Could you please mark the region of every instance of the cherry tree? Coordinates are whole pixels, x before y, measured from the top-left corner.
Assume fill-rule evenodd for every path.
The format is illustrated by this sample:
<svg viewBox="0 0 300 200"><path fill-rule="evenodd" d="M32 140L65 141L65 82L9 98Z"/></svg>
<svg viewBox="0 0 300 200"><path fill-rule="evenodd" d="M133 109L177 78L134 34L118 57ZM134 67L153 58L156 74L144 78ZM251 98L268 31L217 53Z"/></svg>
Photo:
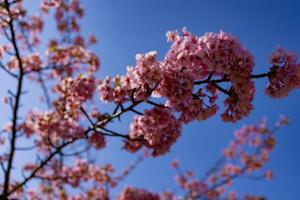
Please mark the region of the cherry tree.
<svg viewBox="0 0 300 200"><path fill-rule="evenodd" d="M100 64L97 53L90 50L90 46L96 44L97 40L93 35L87 38L82 36L79 22L84 13L79 0L41 0L39 15L34 15L27 11L21 0L0 0L1 30L0 63L1 70L16 81L16 88L12 88L2 100L11 108L11 115L6 117L9 122L3 129L0 136L0 143L5 149L0 155L1 172L0 199L64 199L77 200L81 199L102 200L110 199L110 191L122 182L146 156L158 157L168 153L182 134L182 127L194 121L203 121L220 114L222 122L235 122L249 116L254 107L255 79L267 79L269 82L265 89L265 94L274 99L284 98L293 90L300 87L300 66L294 53L283 48L276 49L269 55L270 71L254 75L254 57L242 44L237 37L222 31L218 33L207 33L202 36L198 36L183 28L181 32L173 31L166 32L167 40L171 45L163 60L158 60L156 51L136 55L136 64L127 68L126 74L100 80L97 76ZM183 170L181 164L176 160L171 162L176 174L176 183L181 189L179 193L164 191L157 193L151 192L151 188L144 189L126 186L117 196L117 200L160 200L229 199L261 200L265 198L248 195L240 197L230 189L235 179L259 173L261 178L272 179L272 172L263 168L275 146L274 134L280 128L288 124L288 119L283 116L273 128L268 127L265 120L261 120L258 124L245 126L235 132L235 138L222 153L217 163L202 177L196 177L193 172ZM108 136L123 141L123 150L134 153L143 150L136 162L130 165L122 172L117 172L111 164L99 165L84 155L90 151L100 151L105 147ZM35 108L27 112L22 111L23 95L30 84L39 85L44 96L38 97L46 107ZM54 17L60 37L44 41L41 35L49 17ZM119 130L110 129L108 125L122 119L125 113L132 113L132 120L129 128L124 134ZM19 152L27 151L37 158L28 162L23 166L16 166L16 156ZM114 108L110 113L104 112L94 101L113 104ZM33 146L29 148L23 148L18 146L20 139ZM22 174L22 178L13 176L18 169ZM220 99L225 99L220 105ZM84 147L79 150L76 146Z"/></svg>

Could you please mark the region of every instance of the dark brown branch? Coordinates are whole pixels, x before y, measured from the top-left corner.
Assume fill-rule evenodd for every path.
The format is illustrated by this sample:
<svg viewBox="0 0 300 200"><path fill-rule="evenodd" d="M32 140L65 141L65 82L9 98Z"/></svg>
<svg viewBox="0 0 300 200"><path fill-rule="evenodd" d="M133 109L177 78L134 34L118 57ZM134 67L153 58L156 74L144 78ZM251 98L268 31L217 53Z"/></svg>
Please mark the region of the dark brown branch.
<svg viewBox="0 0 300 200"><path fill-rule="evenodd" d="M88 120L92 126L91 130L93 130L98 133L106 136L115 136L124 138L129 139L128 135L124 135L108 129L103 127L98 127L101 129L107 132L107 133L102 132L97 130L96 124L93 121L88 114L85 109L81 106L80 109ZM119 106L120 105L116 106L119 107ZM115 111L114 112L115 114Z"/></svg>
<svg viewBox="0 0 300 200"><path fill-rule="evenodd" d="M220 91L229 96L231 96L231 95L230 91L227 90L223 88L217 84L213 82L212 81L212 85L218 89Z"/></svg>
<svg viewBox="0 0 300 200"><path fill-rule="evenodd" d="M69 157L76 156L80 155L88 151L89 149L90 151L91 146L88 144L85 148L71 153L65 153L61 151L61 155L65 157Z"/></svg>
<svg viewBox="0 0 300 200"><path fill-rule="evenodd" d="M127 135L121 134L106 128L102 127L99 129L101 129L111 134L106 134L104 133L104 135L111 136L121 137L127 139L129 139L129 136ZM102 132L99 133L103 134Z"/></svg>
<svg viewBox="0 0 300 200"><path fill-rule="evenodd" d="M17 3L23 1L21 0L14 0L8 3L9 6ZM1 7L5 8L6 4L6 2L4 2L0 4Z"/></svg>
<svg viewBox="0 0 300 200"><path fill-rule="evenodd" d="M121 105L123 104L119 103L115 108L113 112L113 114L117 113L117 112L120 107L122 109Z"/></svg>
<svg viewBox="0 0 300 200"><path fill-rule="evenodd" d="M5 175L3 186L2 198L7 200L10 181L10 173L13 166L13 162L15 151L16 140L17 130L18 112L19 110L20 98L22 93L23 79L24 74L22 61L17 44L13 22L13 19L12 14L10 10L10 3L6 0L5 1L5 9L7 10L9 17L9 21L8 23L11 34L12 43L16 56L18 63L19 72L18 81L15 98L15 102L13 107L12 126L12 137L10 143L10 149L8 162Z"/></svg>
<svg viewBox="0 0 300 200"><path fill-rule="evenodd" d="M108 123L109 122L116 118L118 118L123 114L129 111L131 111L138 105L143 102L145 102L141 100L137 101L134 98L134 94L135 90L133 90L131 96L131 100L132 104L126 108L123 107L122 104L120 104L121 108L121 110L101 121L97 124L97 127L102 127ZM148 97L151 96L152 92L156 89L157 85L150 90L149 91L147 95Z"/></svg>
<svg viewBox="0 0 300 200"><path fill-rule="evenodd" d="M264 78L269 76L273 73L271 71L269 72L255 75L251 75L251 78L254 79Z"/></svg>
<svg viewBox="0 0 300 200"><path fill-rule="evenodd" d="M95 124L88 114L82 106L81 105L80 109L85 116L94 128Z"/></svg>
<svg viewBox="0 0 300 200"><path fill-rule="evenodd" d="M132 108L129 110L138 115L143 115L143 113L136 110L137 109Z"/></svg>
<svg viewBox="0 0 300 200"><path fill-rule="evenodd" d="M208 78L204 80L200 81L195 81L194 84L197 85L205 84L210 83L218 83L229 82L230 80L231 79L225 77L221 79L212 79L211 81L211 78ZM264 78L270 76L271 74L271 72L266 72L268 73L256 74L251 75L251 78L254 79Z"/></svg>
<svg viewBox="0 0 300 200"><path fill-rule="evenodd" d="M26 178L20 183L7 193L7 197L8 196L16 191L22 187L27 184L27 182L33 178L35 178L36 173L41 169L56 155L61 152L62 149L73 143L78 139L76 138L64 143L49 155L46 159L41 161L39 166L33 170L27 178Z"/></svg>
<svg viewBox="0 0 300 200"><path fill-rule="evenodd" d="M127 112L132 110L132 109L144 101L135 101L135 102L131 104L131 105L126 108L121 109L120 111L114 114L109 116L103 120L98 123L97 126L98 127L102 127L111 121L116 118L118 118L123 114Z"/></svg>
<svg viewBox="0 0 300 200"><path fill-rule="evenodd" d="M166 106L162 104L157 103L150 100L149 100L145 102L151 105L155 105L154 106L166 108Z"/></svg>

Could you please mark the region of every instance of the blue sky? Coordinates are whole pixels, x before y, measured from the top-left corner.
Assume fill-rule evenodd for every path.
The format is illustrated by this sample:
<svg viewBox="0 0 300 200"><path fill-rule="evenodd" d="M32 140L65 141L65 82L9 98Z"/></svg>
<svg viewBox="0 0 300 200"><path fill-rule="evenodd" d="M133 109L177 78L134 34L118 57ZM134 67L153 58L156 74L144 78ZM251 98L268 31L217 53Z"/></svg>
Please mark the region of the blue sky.
<svg viewBox="0 0 300 200"><path fill-rule="evenodd" d="M255 57L255 72L260 73L268 70L268 55L279 45L296 52L300 56L300 1L282 0L265 1L259 0L252 1L242 0L237 1L197 0L184 1L176 0L163 1L159 0L130 0L126 1L108 0L91 1L84 0L83 4L85 11L85 16L82 22L82 30L85 35L92 33L96 35L99 42L93 49L100 57L102 65L98 75L100 79L108 75L125 74L127 65L133 65L135 61L135 54L156 50L161 59L171 45L166 42L165 35L166 31L187 27L193 34L202 35L206 32L217 32L223 30L239 37L241 41L252 53ZM184 127L182 136L172 148L170 153L165 156L144 161L126 180L123 185L129 185L149 188L155 191L161 191L167 188L175 189L173 180L174 171L169 167L172 159L177 158L181 161L184 168L194 170L200 177L218 159L221 151L232 138L232 132L245 124L258 122L262 117L267 117L271 126L275 123L281 113L291 118L292 124L278 133L276 148L267 167L273 169L275 176L272 182L241 179L234 188L241 193L251 193L265 196L271 200L298 200L300 196L300 161L299 157L300 149L300 119L300 109L299 104L300 90L291 92L289 97L279 100L274 100L264 95L266 80L258 80L256 84L256 96L254 102L254 109L249 118L242 120L235 124L222 122L219 115L204 122L194 122ZM135 159L135 156L120 150L122 144L114 139L110 141L108 149L96 155L99 163L112 162L118 168L122 168ZM122 132L127 132L131 115L127 115L122 124L115 124L111 126ZM31 96L26 96L28 110L36 103ZM27 0L27 5L36 6L36 0ZM55 29L47 31L47 38L55 34ZM99 104L102 110L109 110L110 106ZM0 107L6 114L9 110L1 104ZM1 96L7 91L5 86L0 91ZM10 80L0 79L1 85ZM36 88L31 88L32 93L36 93Z"/></svg>

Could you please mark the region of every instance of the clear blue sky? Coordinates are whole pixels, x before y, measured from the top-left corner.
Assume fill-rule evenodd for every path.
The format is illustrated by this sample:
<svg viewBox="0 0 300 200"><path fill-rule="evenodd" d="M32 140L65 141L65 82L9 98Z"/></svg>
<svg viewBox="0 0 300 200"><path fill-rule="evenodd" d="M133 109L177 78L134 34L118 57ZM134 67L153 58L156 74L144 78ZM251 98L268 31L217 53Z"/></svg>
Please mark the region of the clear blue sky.
<svg viewBox="0 0 300 200"><path fill-rule="evenodd" d="M300 55L300 1L282 0L265 1L259 0L252 1L242 0L237 1L197 0L184 1L180 0L163 1L159 0L129 0L125 1L107 0L91 1L84 0L83 4L85 9L85 16L82 22L82 29L85 34L94 33L100 42L93 49L100 57L102 65L98 76L102 78L108 75L125 74L127 65L133 65L135 60L135 54L156 50L162 59L169 47L165 37L166 31L175 29L179 30L185 26L194 34L201 35L207 32L217 32L221 30L229 32L239 37L241 41L254 55L256 64L255 73L266 72L269 66L267 62L270 52L280 45ZM155 191L161 191L167 188L175 188L173 178L174 171L169 167L172 159L177 158L181 161L184 168L193 169L200 177L214 162L219 156L221 151L228 143L232 137L232 132L245 124L258 122L262 117L268 117L270 125L274 124L280 114L284 114L291 118L292 124L288 127L281 130L277 136L277 144L276 149L272 155L268 167L274 170L275 177L272 182L264 181L240 180L234 188L241 193L251 193L265 196L271 200L296 200L300 199L300 113L299 101L300 95L300 90L292 92L287 98L280 100L273 100L264 95L265 80L261 80L256 83L257 89L254 104L255 108L251 113L250 117L235 124L223 123L218 116L204 122L196 122L184 127L182 136L168 155L154 159L149 159L142 163L125 181L125 185L129 185L149 188ZM119 168L126 166L128 162L133 161L136 156L120 150L121 143L115 140L110 140L109 148L98 155L99 163L111 162ZM126 133L129 123L130 115L120 124L115 124L114 128ZM36 4L35 0L27 0L31 5ZM48 36L54 34L54 30L47 32ZM99 104L104 110L109 108Z"/></svg>

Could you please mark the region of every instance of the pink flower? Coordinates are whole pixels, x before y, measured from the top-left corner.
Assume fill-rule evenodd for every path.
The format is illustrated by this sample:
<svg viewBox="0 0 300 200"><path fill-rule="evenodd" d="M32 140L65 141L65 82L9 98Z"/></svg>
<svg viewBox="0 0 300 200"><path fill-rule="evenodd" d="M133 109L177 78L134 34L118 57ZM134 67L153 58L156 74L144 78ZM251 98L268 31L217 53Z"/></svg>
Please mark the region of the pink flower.
<svg viewBox="0 0 300 200"><path fill-rule="evenodd" d="M297 64L297 59L296 55L292 52L289 52L282 48L279 48L276 50L271 54L269 62L273 65L270 70L271 70L271 72L269 76L269 80L270 82L267 87L266 92L267 95L273 98L281 98L287 96L291 90L295 89L300 87L300 64Z"/></svg>
<svg viewBox="0 0 300 200"><path fill-rule="evenodd" d="M118 197L117 200L161 200L161 198L156 194L143 189L135 189L137 188L126 187Z"/></svg>
<svg viewBox="0 0 300 200"><path fill-rule="evenodd" d="M59 112L66 116L75 117L77 117L80 106L85 102L91 99L92 99L94 93L95 87L95 78L92 76L88 76L80 75L75 78L70 77L62 79L62 81L53 90L61 96L58 100L54 101L54 105Z"/></svg>
<svg viewBox="0 0 300 200"><path fill-rule="evenodd" d="M164 154L169 151L172 144L176 142L177 138L180 136L181 128L181 123L177 120L175 118L172 114L170 109L166 108L160 108L156 107L150 110L145 110L144 115L142 116L138 116L134 117L132 124L130 125L129 134L130 139L125 145L125 149L133 151L140 149L143 145L152 150L152 156L156 156Z"/></svg>
<svg viewBox="0 0 300 200"><path fill-rule="evenodd" d="M177 168L178 166L178 160L174 159L176 160L173 160L171 163L171 165L173 168Z"/></svg>
<svg viewBox="0 0 300 200"><path fill-rule="evenodd" d="M267 180L272 180L273 179L273 175L272 171L268 170L269 171L266 171L264 175Z"/></svg>
<svg viewBox="0 0 300 200"><path fill-rule="evenodd" d="M90 137L89 135L89 140L88 138L89 143L97 149L101 149L105 147L106 145L105 137L99 133L94 132Z"/></svg>

